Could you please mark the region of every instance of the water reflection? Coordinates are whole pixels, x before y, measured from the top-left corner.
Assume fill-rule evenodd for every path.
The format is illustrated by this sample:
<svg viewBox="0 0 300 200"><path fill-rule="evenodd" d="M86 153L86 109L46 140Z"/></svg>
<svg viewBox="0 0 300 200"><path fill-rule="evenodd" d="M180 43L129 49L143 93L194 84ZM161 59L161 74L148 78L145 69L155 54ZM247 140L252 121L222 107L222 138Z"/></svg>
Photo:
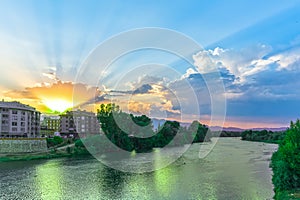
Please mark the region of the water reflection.
<svg viewBox="0 0 300 200"><path fill-rule="evenodd" d="M34 175L34 179L36 187L37 192L41 195L39 199L58 199L63 196L63 189L62 184L66 184L64 182L64 168L61 168L61 160L57 160L53 161L49 161L43 164L36 167L36 175Z"/></svg>
<svg viewBox="0 0 300 200"><path fill-rule="evenodd" d="M174 168L167 167L153 172L154 174L154 180L156 189L159 193L161 196L165 198L170 196L171 191L174 186L174 184L179 180L175 180L177 179L176 173ZM154 168L161 168L159 167L163 165L160 163L164 163L166 160L164 156L166 152L162 152L160 149L156 149L154 156Z"/></svg>
<svg viewBox="0 0 300 200"><path fill-rule="evenodd" d="M122 195L126 182L125 184L126 178L126 174L123 173L105 166L101 168L97 174L97 178L98 182L97 187L98 185L99 192L102 199L122 199Z"/></svg>

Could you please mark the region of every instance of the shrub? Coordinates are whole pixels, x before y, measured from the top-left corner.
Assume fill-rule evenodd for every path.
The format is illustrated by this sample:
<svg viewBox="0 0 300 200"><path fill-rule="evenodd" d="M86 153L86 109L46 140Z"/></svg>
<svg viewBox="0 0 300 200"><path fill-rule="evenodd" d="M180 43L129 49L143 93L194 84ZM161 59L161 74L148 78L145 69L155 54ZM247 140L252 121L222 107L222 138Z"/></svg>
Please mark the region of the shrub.
<svg viewBox="0 0 300 200"><path fill-rule="evenodd" d="M274 188L276 195L280 193L285 190L292 190L300 187L300 122L298 119L295 123L291 122L290 128L287 130L286 135L282 142L279 146L278 151L273 154L272 159L271 166L273 170L273 179ZM275 198L279 198L277 195Z"/></svg>

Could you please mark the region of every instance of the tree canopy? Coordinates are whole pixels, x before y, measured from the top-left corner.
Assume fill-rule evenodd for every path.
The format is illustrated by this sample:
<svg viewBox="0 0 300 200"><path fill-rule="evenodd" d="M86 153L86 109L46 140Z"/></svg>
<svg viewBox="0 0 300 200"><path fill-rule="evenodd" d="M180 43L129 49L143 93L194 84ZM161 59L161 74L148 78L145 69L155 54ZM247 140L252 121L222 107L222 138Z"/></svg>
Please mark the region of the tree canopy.
<svg viewBox="0 0 300 200"><path fill-rule="evenodd" d="M114 104L101 104L98 110L97 115L98 120L105 135L112 143L126 151L130 151L135 150L139 152L151 151L154 148L159 148L167 146L165 145L175 146L187 144L194 142L198 142L209 141L210 137L206 137L208 130L206 126L201 124L197 121L194 121L188 129L181 127L179 122L175 121L167 121L155 132L154 132L151 119L145 115L137 116L130 114L121 111L119 107Z"/></svg>
<svg viewBox="0 0 300 200"><path fill-rule="evenodd" d="M273 179L274 189L276 193L275 198L280 199L281 192L288 190L292 190L300 188L300 130L300 122L298 119L295 123L291 122L290 127L286 132L286 135L283 140L280 144L277 152L273 153L272 159L271 166L273 170Z"/></svg>

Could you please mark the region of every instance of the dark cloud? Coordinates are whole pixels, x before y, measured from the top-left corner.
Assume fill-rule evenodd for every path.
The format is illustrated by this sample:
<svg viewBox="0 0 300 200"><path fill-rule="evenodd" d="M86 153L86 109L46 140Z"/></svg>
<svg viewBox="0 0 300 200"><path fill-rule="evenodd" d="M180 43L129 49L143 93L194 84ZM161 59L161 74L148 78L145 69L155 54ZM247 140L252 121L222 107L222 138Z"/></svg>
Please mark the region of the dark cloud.
<svg viewBox="0 0 300 200"><path fill-rule="evenodd" d="M144 94L149 92L152 88L153 87L149 84L144 84L138 88L134 90L132 94Z"/></svg>

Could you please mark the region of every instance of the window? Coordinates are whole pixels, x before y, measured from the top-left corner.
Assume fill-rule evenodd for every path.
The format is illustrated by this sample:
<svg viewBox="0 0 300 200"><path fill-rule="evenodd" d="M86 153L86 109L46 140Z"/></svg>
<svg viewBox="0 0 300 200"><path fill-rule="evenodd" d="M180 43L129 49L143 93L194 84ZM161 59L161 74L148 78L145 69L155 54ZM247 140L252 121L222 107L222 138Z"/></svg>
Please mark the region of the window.
<svg viewBox="0 0 300 200"><path fill-rule="evenodd" d="M22 111L22 115L25 115L25 113L26 112Z"/></svg>
<svg viewBox="0 0 300 200"><path fill-rule="evenodd" d="M17 121L18 120L18 116L14 116L16 115L12 116L12 120L13 120Z"/></svg>
<svg viewBox="0 0 300 200"><path fill-rule="evenodd" d="M21 117L21 121L25 121L25 117Z"/></svg>
<svg viewBox="0 0 300 200"><path fill-rule="evenodd" d="M16 110L12 110L12 114L17 114L19 112Z"/></svg>
<svg viewBox="0 0 300 200"><path fill-rule="evenodd" d="M25 123L23 122L21 122L21 126L25 126Z"/></svg>
<svg viewBox="0 0 300 200"><path fill-rule="evenodd" d="M17 128L12 128L12 131L16 132L17 130Z"/></svg>
<svg viewBox="0 0 300 200"><path fill-rule="evenodd" d="M8 114L4 114L3 113L2 118L8 118L10 116Z"/></svg>
<svg viewBox="0 0 300 200"><path fill-rule="evenodd" d="M25 128L21 128L21 132L25 132Z"/></svg>
<svg viewBox="0 0 300 200"><path fill-rule="evenodd" d="M12 126L17 126L17 122L12 122Z"/></svg>

